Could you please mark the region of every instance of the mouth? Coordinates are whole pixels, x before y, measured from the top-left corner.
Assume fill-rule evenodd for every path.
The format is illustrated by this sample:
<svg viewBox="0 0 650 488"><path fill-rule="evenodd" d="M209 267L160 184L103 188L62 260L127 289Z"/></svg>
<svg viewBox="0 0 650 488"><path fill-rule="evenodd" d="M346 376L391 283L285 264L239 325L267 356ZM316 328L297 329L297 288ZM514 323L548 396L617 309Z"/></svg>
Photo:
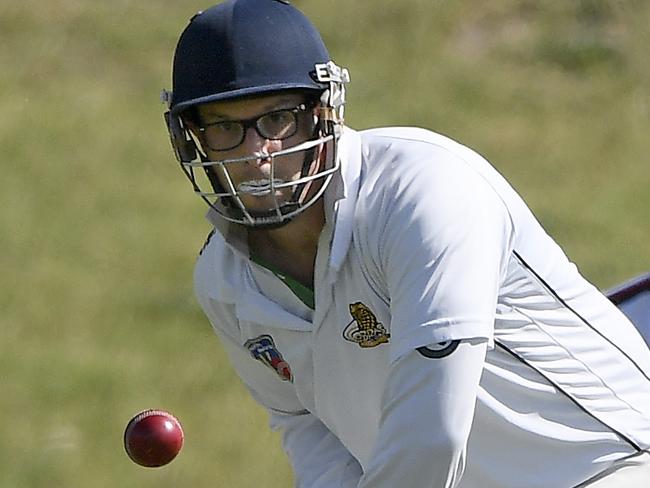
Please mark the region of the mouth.
<svg viewBox="0 0 650 488"><path fill-rule="evenodd" d="M257 179L255 180L248 180L240 183L237 187L237 191L257 196L262 196L267 195L271 193L271 181L267 179ZM273 186L276 187L284 183L284 181L280 179L273 179Z"/></svg>

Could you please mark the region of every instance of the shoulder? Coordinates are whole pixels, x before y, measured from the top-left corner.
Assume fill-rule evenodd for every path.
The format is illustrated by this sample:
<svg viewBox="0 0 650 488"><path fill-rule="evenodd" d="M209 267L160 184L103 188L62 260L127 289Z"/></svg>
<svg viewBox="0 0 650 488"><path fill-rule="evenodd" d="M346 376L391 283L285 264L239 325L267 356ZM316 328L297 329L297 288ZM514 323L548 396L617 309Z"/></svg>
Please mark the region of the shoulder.
<svg viewBox="0 0 650 488"><path fill-rule="evenodd" d="M205 241L199 251L199 256L201 256L206 248L210 243L210 242L216 231L214 227L208 234L205 240Z"/></svg>
<svg viewBox="0 0 650 488"><path fill-rule="evenodd" d="M457 201L463 199L478 201L481 195L492 197L500 195L509 189L509 185L490 163L476 151L448 137L425 129L408 127L388 127L376 129L372 129L360 132L364 175L360 190L360 202L372 203L385 199L395 204L400 199L423 199L431 204L452 200Z"/></svg>
<svg viewBox="0 0 650 488"><path fill-rule="evenodd" d="M384 189L394 195L399 192L407 193L436 190L437 194L443 196L453 189L456 195L471 195L478 188L500 190L508 186L490 162L475 150L441 134L424 129L412 127L385 127L360 132L362 157L367 182L373 191Z"/></svg>
<svg viewBox="0 0 650 488"><path fill-rule="evenodd" d="M511 205L510 187L488 161L475 151L447 137L424 129L396 127L367 130L361 133L364 151L365 176L361 184L356 209L356 235L359 242L374 243L381 247L392 234L405 241L411 236L414 242L424 236L438 236L441 242L446 235L451 241L455 234L460 235L463 226L474 219L488 221L498 228L511 227Z"/></svg>
<svg viewBox="0 0 650 488"><path fill-rule="evenodd" d="M218 236L215 240L216 231L213 228L208 234L203 244L200 249L194 268L194 284L195 292L200 302L203 297L209 295L208 291L211 287L211 283L213 279L209 270L214 268L215 262L215 253L216 249L215 243L218 239Z"/></svg>
<svg viewBox="0 0 650 488"><path fill-rule="evenodd" d="M427 129L416 127L401 127L395 126L369 129L359 132L365 149L375 151L383 149L392 152L398 152L405 155L427 154L433 152L464 158L471 158L480 157L475 151L453 139L442 134Z"/></svg>
<svg viewBox="0 0 650 488"><path fill-rule="evenodd" d="M208 299L228 303L233 302L236 290L241 284L242 267L241 258L227 244L221 233L214 228L209 233L200 251L194 267L194 285L195 293L201 302Z"/></svg>

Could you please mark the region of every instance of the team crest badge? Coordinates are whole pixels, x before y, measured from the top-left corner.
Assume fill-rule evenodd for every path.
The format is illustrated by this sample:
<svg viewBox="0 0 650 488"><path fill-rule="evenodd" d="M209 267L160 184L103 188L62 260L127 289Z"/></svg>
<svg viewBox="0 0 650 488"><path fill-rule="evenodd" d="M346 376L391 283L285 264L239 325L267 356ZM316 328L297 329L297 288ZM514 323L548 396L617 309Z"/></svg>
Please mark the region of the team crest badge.
<svg viewBox="0 0 650 488"><path fill-rule="evenodd" d="M347 340L355 343L364 348L371 348L389 342L390 335L369 308L360 302L349 304L349 309L353 320L347 325L343 332L343 337Z"/></svg>
<svg viewBox="0 0 650 488"><path fill-rule="evenodd" d="M263 335L247 341L244 345L249 351L254 359L258 360L271 369L274 370L283 381L293 382L293 377L290 367L278 350L275 345L272 337L268 335Z"/></svg>

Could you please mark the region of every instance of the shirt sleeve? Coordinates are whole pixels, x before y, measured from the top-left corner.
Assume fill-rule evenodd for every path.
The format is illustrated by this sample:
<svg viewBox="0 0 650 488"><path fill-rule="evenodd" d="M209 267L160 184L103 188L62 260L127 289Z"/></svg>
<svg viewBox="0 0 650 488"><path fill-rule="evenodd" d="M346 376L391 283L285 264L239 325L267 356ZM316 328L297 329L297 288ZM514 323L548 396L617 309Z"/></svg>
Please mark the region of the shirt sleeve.
<svg viewBox="0 0 650 488"><path fill-rule="evenodd" d="M499 288L506 271L514 240L513 224L505 203L484 178L464 159L440 149L429 155L429 159L399 164L396 170L400 172L393 186L386 185L372 197L367 215L373 215L367 230L368 248L390 301L391 323L391 361L395 360L420 346L452 340L480 338L492 340L495 313Z"/></svg>
<svg viewBox="0 0 650 488"><path fill-rule="evenodd" d="M356 460L327 427L314 416L310 414L300 415L288 415L276 413L271 413L271 427L275 430L281 430L283 447L291 462L294 473L296 488L356 488L363 471L360 465Z"/></svg>
<svg viewBox="0 0 650 488"><path fill-rule="evenodd" d="M505 203L475 167L485 163L476 153L458 154L434 145L426 149L416 148L417 156L392 165L386 177L393 181L393 185L378 185L369 200L366 216L372 216L366 231L369 260L384 287L390 306L390 370L382 395L380 429L370 462L358 486L364 488L407 486L451 488L459 485L464 469L466 452L485 355L493 339L494 323L500 286L506 274L514 240L513 223Z"/></svg>
<svg viewBox="0 0 650 488"><path fill-rule="evenodd" d="M488 341L476 342L459 341L412 351L393 363L384 392L382 414L379 434L369 466L359 483L357 488L393 488L397 486L413 487L450 488L458 486L465 466L466 448L475 408L475 401Z"/></svg>

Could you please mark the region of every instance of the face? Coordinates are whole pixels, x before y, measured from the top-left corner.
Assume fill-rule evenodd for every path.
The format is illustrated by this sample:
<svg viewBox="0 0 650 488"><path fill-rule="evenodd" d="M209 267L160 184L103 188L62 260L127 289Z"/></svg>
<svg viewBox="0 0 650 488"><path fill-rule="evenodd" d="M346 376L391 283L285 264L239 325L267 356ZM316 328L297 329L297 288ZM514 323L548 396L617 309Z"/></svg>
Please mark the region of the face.
<svg viewBox="0 0 650 488"><path fill-rule="evenodd" d="M272 177L275 185L295 181L300 178L306 153L309 157L309 174L316 172L321 156L321 150L302 152L270 158L270 154L295 146L313 137L315 123L313 107L307 105L307 109L295 112L296 126L285 129L288 120L293 120L293 115L278 111L295 108L308 101L303 93L287 93L206 104L197 107L200 128L194 126L193 131L199 140L209 160L219 161L250 157L249 160L214 166L214 170L222 187L228 189L232 185L251 214L263 214L274 209L278 205L289 201L295 190L296 185L270 191L270 182ZM259 132L252 121L244 130L242 144L228 148L241 140L232 121L253 120L265 114L270 114L258 122ZM310 191L308 183L303 192ZM227 149L216 150L222 147Z"/></svg>

